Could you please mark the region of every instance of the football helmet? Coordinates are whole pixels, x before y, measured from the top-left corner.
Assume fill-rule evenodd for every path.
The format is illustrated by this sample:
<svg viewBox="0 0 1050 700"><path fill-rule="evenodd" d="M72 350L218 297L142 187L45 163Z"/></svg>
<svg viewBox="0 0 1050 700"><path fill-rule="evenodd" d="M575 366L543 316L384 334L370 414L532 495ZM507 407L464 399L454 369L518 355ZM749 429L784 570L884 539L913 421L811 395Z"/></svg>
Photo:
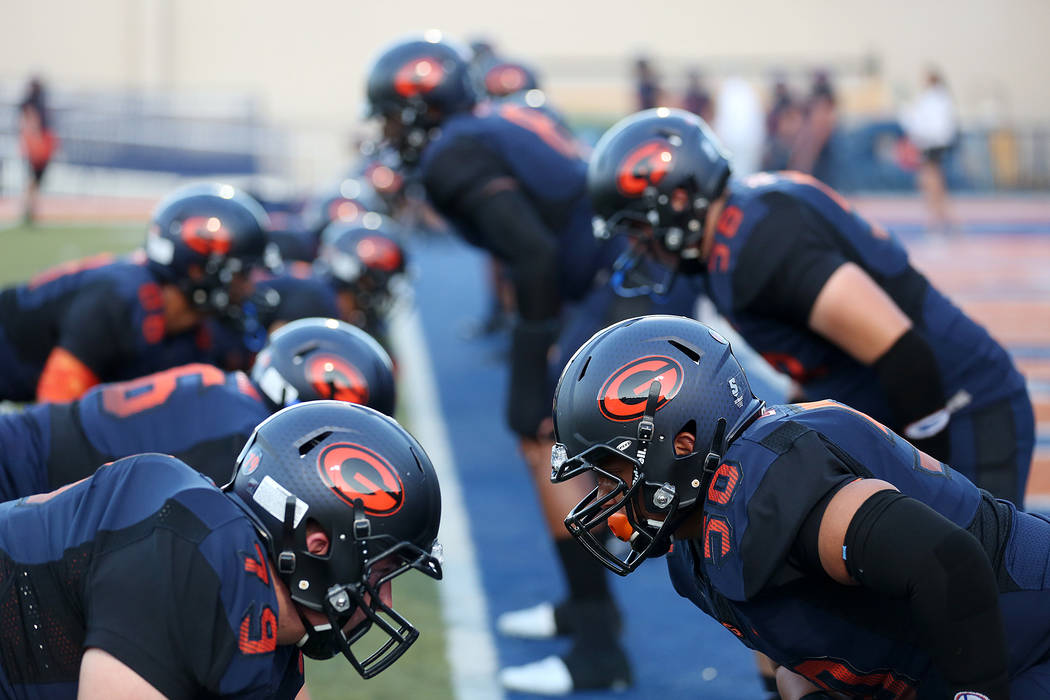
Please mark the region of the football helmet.
<svg viewBox="0 0 1050 700"><path fill-rule="evenodd" d="M565 521L568 531L608 568L622 576L634 570L645 558L666 553L672 533L702 500L702 495L727 446L762 409L763 403L754 396L744 373L726 341L716 331L698 321L678 316L646 316L619 322L597 333L573 355L562 374L555 394L554 417L556 443L552 451L552 482L562 482L589 470L616 486L610 493L600 493L597 487L572 509ZM592 529L604 522L631 546L625 554L614 553ZM607 468L610 458L626 459L633 469L633 478L629 483ZM675 437L684 430L695 434L695 450L689 454L676 454Z"/></svg>
<svg viewBox="0 0 1050 700"><path fill-rule="evenodd" d="M258 426L239 455L232 481L223 487L249 514L266 546L277 576L285 584L307 631L299 646L310 658L327 659L341 652L365 679L374 676L395 662L417 638L419 633L402 615L381 600L380 589L392 579L414 568L437 580L442 576L440 553L436 540L440 515L440 491L433 465L419 443L394 420L367 407L338 401L312 401L284 408ZM320 529L326 534L330 545L325 554L312 554L307 545L307 535ZM375 650L360 642L370 631L379 630L381 642ZM313 625L300 608L322 612L328 624Z"/></svg>
<svg viewBox="0 0 1050 700"><path fill-rule="evenodd" d="M359 218L369 211L385 214L389 213L389 207L383 198L365 177L350 177L342 180L336 186L327 188L308 200L302 210L301 219L304 229L317 239L329 224L335 221L349 222Z"/></svg>
<svg viewBox="0 0 1050 700"><path fill-rule="evenodd" d="M347 319L365 328L375 328L389 312L400 295L406 264L406 254L402 244L402 232L400 226L393 220L372 212L353 222L334 221L323 232L316 266L319 272L331 281L337 290L353 292L355 311L361 314L361 318Z"/></svg>
<svg viewBox="0 0 1050 700"><path fill-rule="evenodd" d="M509 61L499 61L486 66L481 77L481 82L484 90L488 97L498 99L504 98L529 91L539 89L538 79L533 71L523 64Z"/></svg>
<svg viewBox="0 0 1050 700"><path fill-rule="evenodd" d="M655 244L677 261L671 265L672 272L683 264L699 270L699 250L708 206L722 194L731 173L729 157L717 138L702 119L687 111L660 107L639 112L618 122L599 139L589 164L587 179L588 193L595 211L595 235L602 238L620 234L632 235L636 244L632 252L618 262L617 267L621 280L637 268L642 257L651 254L650 244ZM673 278L667 278L662 285L652 281L653 292L664 292Z"/></svg>
<svg viewBox="0 0 1050 700"><path fill-rule="evenodd" d="M468 54L463 48L444 38L437 32L429 32L422 36L400 41L383 50L369 68L367 82L368 115L383 119L386 138L399 152L404 163L410 165L416 162L431 136L431 131L452 114L470 109L478 99L471 83Z"/></svg>
<svg viewBox="0 0 1050 700"><path fill-rule="evenodd" d="M393 415L395 407L395 384L392 361L386 351L366 332L349 324L331 318L305 318L286 324L270 335L268 342L255 359L251 372L252 379L275 410L300 402L324 399L340 400L368 406L387 415Z"/></svg>
<svg viewBox="0 0 1050 700"><path fill-rule="evenodd" d="M267 249L269 220L263 207L248 194L228 184L200 183L180 187L159 203L152 214L145 246L148 263L161 280L177 284L197 308L223 316L236 317L240 315L240 300L231 295L231 284L237 275L247 275L249 268L263 264Z"/></svg>

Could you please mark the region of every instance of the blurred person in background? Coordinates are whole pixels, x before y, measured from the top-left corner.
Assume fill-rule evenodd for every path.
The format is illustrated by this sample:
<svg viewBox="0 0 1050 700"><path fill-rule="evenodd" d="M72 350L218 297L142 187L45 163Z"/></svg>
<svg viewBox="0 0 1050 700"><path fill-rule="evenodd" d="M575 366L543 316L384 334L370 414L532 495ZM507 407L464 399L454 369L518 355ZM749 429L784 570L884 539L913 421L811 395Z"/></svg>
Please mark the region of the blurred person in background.
<svg viewBox="0 0 1050 700"><path fill-rule="evenodd" d="M771 103L766 118L766 143L762 161L762 169L775 171L788 169L793 151L804 123L804 116L801 106L791 93L789 86L783 76L777 76L774 81Z"/></svg>
<svg viewBox="0 0 1050 700"><path fill-rule="evenodd" d="M144 250L125 257L103 254L53 267L22 284L0 290L0 398L15 401L70 401L100 382L129 379L194 360L201 321L210 316L228 320L243 331L247 321L243 306L251 295L250 270L263 262L268 222L264 209L252 198L228 184L208 183L181 187L159 203L152 214Z"/></svg>
<svg viewBox="0 0 1050 700"><path fill-rule="evenodd" d="M760 168L764 143L764 119L760 101L754 89L748 81L739 77L728 77L723 81L718 93L716 114L713 128L726 145L732 157L733 165L736 172L747 174L755 172Z"/></svg>
<svg viewBox="0 0 1050 700"><path fill-rule="evenodd" d="M814 72L810 93L803 106L804 119L789 160L789 169L809 174L824 182L828 182L831 177L832 146L830 141L837 124L837 100L829 75L826 71L821 70Z"/></svg>
<svg viewBox="0 0 1050 700"><path fill-rule="evenodd" d="M256 359L250 377L241 372L226 373L214 366L200 363L184 365L129 381L97 385L74 402L37 404L18 414L0 416L0 502L42 493L90 476L100 465L134 454L158 452L175 456L220 485L228 481L232 465L256 426L271 414L294 403L324 399L342 400L365 405L391 416L395 408L395 388L391 359L375 340L361 330L333 319L311 318L290 323L274 333Z"/></svg>
<svg viewBox="0 0 1050 700"><path fill-rule="evenodd" d="M710 123L714 117L715 107L711 94L704 81L701 72L695 68L688 71L686 75L686 85L682 101L682 108L695 114Z"/></svg>
<svg viewBox="0 0 1050 700"><path fill-rule="evenodd" d="M663 99L662 91L659 82L659 78L648 57L642 56L636 59L634 65L634 72L636 103L639 109L648 109L660 105Z"/></svg>
<svg viewBox="0 0 1050 700"><path fill-rule="evenodd" d="M938 233L947 233L957 231L949 210L947 185L942 163L959 137L955 105L942 74L935 68L929 68L925 76L925 85L916 99L904 109L900 117L901 125L908 137L921 153L921 160L918 173L918 185L928 207L930 219L929 229Z"/></svg>
<svg viewBox="0 0 1050 700"><path fill-rule="evenodd" d="M41 183L58 143L58 139L52 127L45 89L42 80L37 76L29 81L25 96L19 105L19 136L21 152L26 161L28 176L23 202L23 219L26 224L32 224L36 218L38 197Z"/></svg>

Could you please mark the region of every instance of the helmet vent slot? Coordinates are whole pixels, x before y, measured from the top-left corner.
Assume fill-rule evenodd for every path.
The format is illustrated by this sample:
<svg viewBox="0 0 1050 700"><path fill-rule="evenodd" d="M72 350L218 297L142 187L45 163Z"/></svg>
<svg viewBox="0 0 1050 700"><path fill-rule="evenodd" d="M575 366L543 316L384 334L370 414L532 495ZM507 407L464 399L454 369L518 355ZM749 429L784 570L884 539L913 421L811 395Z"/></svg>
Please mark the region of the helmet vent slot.
<svg viewBox="0 0 1050 700"><path fill-rule="evenodd" d="M323 431L305 441L298 449L300 457L304 457L315 447L324 441L327 437L331 435L333 431Z"/></svg>
<svg viewBox="0 0 1050 700"><path fill-rule="evenodd" d="M585 362L584 365L579 374L577 381L582 381L587 371L590 362L592 358L588 357Z"/></svg>
<svg viewBox="0 0 1050 700"><path fill-rule="evenodd" d="M699 352L675 340L670 340L667 342L691 359L694 363L699 364L701 355Z"/></svg>

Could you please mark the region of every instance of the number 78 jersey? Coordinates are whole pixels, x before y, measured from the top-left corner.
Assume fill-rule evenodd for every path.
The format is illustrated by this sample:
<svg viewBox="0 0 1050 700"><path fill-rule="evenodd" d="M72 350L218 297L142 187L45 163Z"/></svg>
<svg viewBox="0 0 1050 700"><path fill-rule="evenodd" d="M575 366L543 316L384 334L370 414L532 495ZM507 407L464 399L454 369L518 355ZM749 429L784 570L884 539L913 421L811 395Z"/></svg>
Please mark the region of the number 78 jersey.
<svg viewBox="0 0 1050 700"><path fill-rule="evenodd" d="M101 464L134 454L157 452L174 455L221 485L230 478L236 457L256 425L269 416L269 408L247 376L239 372L227 373L207 364L189 364L129 381L96 386L74 403L36 405L21 415L0 418L0 471L0 499L8 500L51 489L91 475Z"/></svg>

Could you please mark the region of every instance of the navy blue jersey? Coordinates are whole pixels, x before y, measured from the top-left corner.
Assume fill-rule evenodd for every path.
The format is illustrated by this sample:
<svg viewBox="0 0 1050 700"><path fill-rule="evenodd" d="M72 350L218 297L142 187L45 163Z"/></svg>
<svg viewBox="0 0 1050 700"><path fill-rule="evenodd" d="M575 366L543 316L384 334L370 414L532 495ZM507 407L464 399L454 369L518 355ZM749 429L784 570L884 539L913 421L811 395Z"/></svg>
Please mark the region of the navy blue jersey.
<svg viewBox="0 0 1050 700"><path fill-rule="evenodd" d="M1024 379L1005 350L982 327L970 319L910 265L905 248L894 235L860 217L840 195L813 178L796 173L759 173L743 181L732 181L726 205L716 225L713 244L708 260L709 294L719 312L737 329L741 336L773 366L798 382L807 399L831 398L851 406L899 430L875 368L863 365L808 327L808 320L818 294L834 271L849 261L863 269L895 302L926 340L935 358L946 401L960 401L951 425L966 423L955 418L980 414L997 403L1014 401L1019 406L1005 431L1011 436L1008 442L1024 445L1031 442L1030 416L1022 410L1027 398ZM1006 459L984 454L1010 448L973 447L973 429L951 432L951 464L1000 496L1021 499L1031 451ZM1011 478L995 473L991 463L1004 462Z"/></svg>
<svg viewBox="0 0 1050 700"><path fill-rule="evenodd" d="M150 352L164 341L163 301L160 287L146 266L134 261L104 254L54 267L24 284L4 289L0 296L0 398L21 401L34 400L39 377L53 348L61 347L73 355L103 381L127 379L164 368L158 356Z"/></svg>
<svg viewBox="0 0 1050 700"><path fill-rule="evenodd" d="M0 417L0 500L8 500L46 491L91 475L102 463L145 452L162 452L176 456L221 485L228 481L239 452L258 423L271 413L251 381L241 372L227 374L211 365L189 364L127 382L96 385L79 400L65 404L42 404L28 408L24 413Z"/></svg>
<svg viewBox="0 0 1050 700"><path fill-rule="evenodd" d="M593 215L586 193L586 164L581 146L565 127L543 110L512 101L481 103L473 112L455 114L444 121L438 137L427 146L420 159L420 174L432 202L464 238L476 245L490 249L486 239L491 232L478 231L461 215L462 209L470 206L470 192L475 193L486 180L506 175L516 181L549 230L558 237L561 264L560 279L566 297L578 299L587 291L596 272L611 262L611 247L595 239L591 223Z"/></svg>
<svg viewBox="0 0 1050 700"><path fill-rule="evenodd" d="M1050 611L1050 578L1046 569L1050 540L1050 522L1016 510L1008 501L997 501L954 470L912 447L907 441L865 415L833 401L770 407L731 444L711 483L704 505L704 531L700 539L676 542L667 564L676 590L721 623L748 646L803 675L848 694L886 699L907 697L918 688L919 697L942 697L944 685L921 642L924 630L917 627L906 600L885 598L857 586L840 586L823 572L807 569L793 549L802 524L816 505L834 489L857 478L883 479L973 534L985 549L998 577L1012 679L1040 661L1050 650L1050 615L1031 617L1030 610ZM863 464L850 455L865 455Z"/></svg>
<svg viewBox="0 0 1050 700"><path fill-rule="evenodd" d="M92 477L54 492L0 504L0 592L6 612L0 624L0 695L11 698L76 698L80 660L85 648L97 647L118 659L168 697L293 698L302 684L301 657L295 646L277 646L278 601L263 544L244 510L207 479L172 457L150 453L122 460L99 469Z"/></svg>

